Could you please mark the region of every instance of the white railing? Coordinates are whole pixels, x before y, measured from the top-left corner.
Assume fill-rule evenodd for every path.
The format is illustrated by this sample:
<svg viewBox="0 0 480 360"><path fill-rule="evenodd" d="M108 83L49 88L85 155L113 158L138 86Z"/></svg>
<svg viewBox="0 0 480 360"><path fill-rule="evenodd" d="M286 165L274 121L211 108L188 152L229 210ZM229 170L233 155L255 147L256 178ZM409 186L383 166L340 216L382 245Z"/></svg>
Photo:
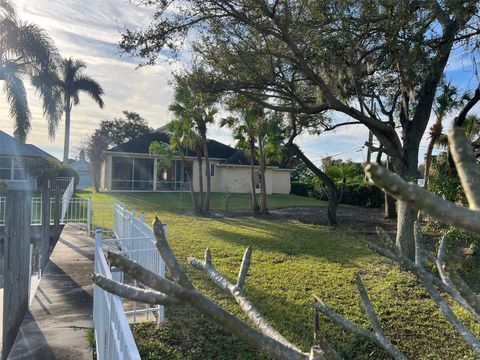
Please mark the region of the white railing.
<svg viewBox="0 0 480 360"><path fill-rule="evenodd" d="M134 360L141 359L138 351L125 314L121 300L118 296L112 294L95 285L94 287L93 310L93 318L97 359L102 360L119 359ZM112 279L112 274L103 252L102 247L103 243L101 230L97 230L96 235L95 258L94 269L95 273L99 274L109 279Z"/></svg>
<svg viewBox="0 0 480 360"><path fill-rule="evenodd" d="M128 211L125 204L114 204L114 234L115 236L114 243L124 255L135 261L145 268L163 277L165 276L165 264L156 247L154 234L152 228L145 223L143 213L137 219L135 210ZM125 312L133 315L135 322L137 314L144 313L151 313L158 314L157 321L163 322L164 316L164 310L163 306L157 306L153 307L147 306L141 310L137 309L136 303L133 303L133 310ZM164 229L166 232L166 227L164 224Z"/></svg>
<svg viewBox="0 0 480 360"><path fill-rule="evenodd" d="M69 184L64 193L62 196L62 209L61 213L60 222L64 222L64 220L68 210L70 202L74 193L74 178L72 177Z"/></svg>
<svg viewBox="0 0 480 360"><path fill-rule="evenodd" d="M65 191L71 183L72 177L58 177L53 181L51 182L50 186L50 190L58 190Z"/></svg>

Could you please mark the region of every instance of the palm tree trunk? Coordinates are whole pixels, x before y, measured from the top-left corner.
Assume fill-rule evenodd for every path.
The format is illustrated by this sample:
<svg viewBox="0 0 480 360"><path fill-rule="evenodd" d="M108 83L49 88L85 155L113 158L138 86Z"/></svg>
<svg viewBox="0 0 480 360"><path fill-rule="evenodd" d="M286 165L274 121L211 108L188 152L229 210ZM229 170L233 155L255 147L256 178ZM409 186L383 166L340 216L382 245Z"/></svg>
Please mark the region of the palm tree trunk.
<svg viewBox="0 0 480 360"><path fill-rule="evenodd" d="M211 178L210 167L208 151L208 143L206 135L206 132L203 132L202 135L204 154L206 173L206 186L207 184L206 194L202 208L202 212L207 213L209 212L210 201L211 187Z"/></svg>
<svg viewBox="0 0 480 360"><path fill-rule="evenodd" d="M199 149L197 149L197 159L199 167L199 176L198 174L199 180L199 202L197 206L198 206L196 210L197 212L201 212L204 199L203 179L203 174L202 157Z"/></svg>
<svg viewBox="0 0 480 360"><path fill-rule="evenodd" d="M187 164L185 158L182 158L183 166L185 170L189 184L189 188L194 212L198 212L198 205L197 198L196 198L193 184L193 180L191 171L188 169Z"/></svg>
<svg viewBox="0 0 480 360"><path fill-rule="evenodd" d="M249 138L250 152L250 160L251 182L251 204L253 213L257 213L259 209L259 207L256 194L255 173L255 139L252 137Z"/></svg>
<svg viewBox="0 0 480 360"><path fill-rule="evenodd" d="M65 97L65 130L64 145L63 164L64 166L68 165L69 150L70 134L70 124L71 106L71 102L70 97L66 96Z"/></svg>
<svg viewBox="0 0 480 360"><path fill-rule="evenodd" d="M261 194L260 199L260 213L265 214L268 212L267 205L266 182L265 181L265 172L266 168L263 138L262 130L259 130L259 140L258 142L259 146L260 180L260 190Z"/></svg>
<svg viewBox="0 0 480 360"><path fill-rule="evenodd" d="M424 182L424 188L427 189L428 185L429 178L431 165L431 160L434 146L440 136L442 129L442 119L437 117L435 124L432 126L430 142L429 142L425 156Z"/></svg>

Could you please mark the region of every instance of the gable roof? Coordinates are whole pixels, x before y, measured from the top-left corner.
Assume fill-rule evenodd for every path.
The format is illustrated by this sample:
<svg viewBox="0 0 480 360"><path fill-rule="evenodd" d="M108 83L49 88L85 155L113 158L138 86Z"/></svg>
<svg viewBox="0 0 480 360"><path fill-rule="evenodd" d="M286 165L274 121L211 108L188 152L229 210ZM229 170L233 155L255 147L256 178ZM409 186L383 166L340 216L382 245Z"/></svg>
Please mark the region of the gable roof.
<svg viewBox="0 0 480 360"><path fill-rule="evenodd" d="M149 147L152 142L157 141L166 144L170 144L170 137L167 133L160 131L153 131L123 144L109 149L109 151L114 152L126 153L149 154ZM227 159L233 155L237 150L229 146L212 139L207 139L209 156L211 158ZM196 154L193 150L188 150L186 155L194 157Z"/></svg>
<svg viewBox="0 0 480 360"><path fill-rule="evenodd" d="M25 144L18 141L15 138L0 130L0 155L17 156L23 156L42 157L46 158L50 160L59 160L48 153L32 144Z"/></svg>

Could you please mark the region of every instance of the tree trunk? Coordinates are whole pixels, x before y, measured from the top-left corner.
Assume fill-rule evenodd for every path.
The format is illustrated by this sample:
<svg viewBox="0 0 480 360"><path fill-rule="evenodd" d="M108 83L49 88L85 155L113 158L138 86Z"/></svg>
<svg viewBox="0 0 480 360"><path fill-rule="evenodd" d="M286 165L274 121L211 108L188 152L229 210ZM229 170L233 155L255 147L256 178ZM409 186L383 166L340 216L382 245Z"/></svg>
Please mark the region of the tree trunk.
<svg viewBox="0 0 480 360"><path fill-rule="evenodd" d="M384 193L385 201L385 219L395 219L397 216L396 205L396 199L386 193ZM392 166L389 158L387 156L387 169L392 170Z"/></svg>
<svg viewBox="0 0 480 360"><path fill-rule="evenodd" d="M415 257L414 225L414 224L417 219L418 212L415 210L408 207L407 203L401 201L397 201L397 223L396 246L407 256L414 261ZM400 169L395 169L395 172L407 181L416 182L418 178L418 146L408 146L408 143L404 148L405 153L403 161L405 166Z"/></svg>
<svg viewBox="0 0 480 360"><path fill-rule="evenodd" d="M199 201L197 206L196 212L201 212L204 199L203 179L203 172L202 159L200 151L197 151L197 159L199 167Z"/></svg>
<svg viewBox="0 0 480 360"><path fill-rule="evenodd" d="M199 209L197 198L195 195L195 193L193 183L193 179L192 174L190 170L187 170L187 166L185 159L182 159L183 165L184 163L184 168L187 175L187 178L189 182L189 188L192 201L192 205L194 210L194 212L198 212L198 207Z"/></svg>
<svg viewBox="0 0 480 360"><path fill-rule="evenodd" d="M250 160L251 182L251 204L253 213L257 213L259 211L259 207L256 194L255 173L255 139L251 137L249 140L250 150Z"/></svg>
<svg viewBox="0 0 480 360"><path fill-rule="evenodd" d="M336 213L338 207L339 199L339 193L338 189L336 185L331 178L322 171L312 162L308 158L300 149L297 145L292 143L288 143L287 146L298 158L302 160L305 165L325 184L329 193L328 200L327 217L329 225L334 226L338 225Z"/></svg>
<svg viewBox="0 0 480 360"><path fill-rule="evenodd" d="M265 214L268 212L267 203L266 184L265 180L266 164L265 162L264 143L263 135L260 130L258 143L259 145L259 155L260 177L260 191L261 195L260 202L260 213Z"/></svg>
<svg viewBox="0 0 480 360"><path fill-rule="evenodd" d="M206 174L206 186L207 184L206 194L202 207L202 212L207 213L209 212L210 203L211 185L211 178L210 167L208 149L208 141L206 136L206 132L204 132L203 134L202 132L203 149L205 162Z"/></svg>
<svg viewBox="0 0 480 360"><path fill-rule="evenodd" d="M68 165L69 150L70 134L70 125L71 105L71 101L70 99L67 95L65 98L65 130L64 145L63 164L64 166Z"/></svg>
<svg viewBox="0 0 480 360"><path fill-rule="evenodd" d="M424 182L424 188L427 189L428 185L429 178L431 165L431 160L434 146L440 135L442 131L442 122L441 118L437 117L435 124L431 127L431 137L427 149L425 156Z"/></svg>

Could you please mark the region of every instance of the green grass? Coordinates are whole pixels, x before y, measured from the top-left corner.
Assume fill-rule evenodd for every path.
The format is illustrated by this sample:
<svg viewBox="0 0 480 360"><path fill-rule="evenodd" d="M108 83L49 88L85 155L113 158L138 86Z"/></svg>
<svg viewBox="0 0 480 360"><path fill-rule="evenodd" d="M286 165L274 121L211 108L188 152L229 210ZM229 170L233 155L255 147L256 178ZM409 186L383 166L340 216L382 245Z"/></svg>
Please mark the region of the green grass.
<svg viewBox="0 0 480 360"><path fill-rule="evenodd" d="M473 354L444 318L416 279L368 249L363 239L352 230L340 229L334 230L325 226L314 226L291 221L249 217L199 218L180 211L177 194L91 194L93 201L126 201L129 206L145 212L146 221L151 221L156 212L166 224L169 242L180 261L198 289L228 310L245 319L235 302L211 283L204 274L192 268L186 261L188 256L202 257L207 246L211 249L215 266L231 280L235 279L244 250L248 245L253 247L253 257L245 288L246 294L270 322L291 341L307 351L312 344L312 293L320 296L326 304L351 321L369 326L352 278L355 272L360 272L386 333L393 342L411 359L474 359ZM186 306L166 309L167 325L159 329L151 324L140 324L132 327L143 358L150 359L265 359L260 354L228 335L203 316ZM346 332L327 318L321 317L321 330L346 359L383 359L388 358L380 348L358 336ZM324 205L314 200L290 196L273 196L270 207ZM480 334L480 326L460 309L454 308L476 334ZM236 196L231 206L236 209L248 209L248 197ZM214 194L213 208L221 208L221 196Z"/></svg>

